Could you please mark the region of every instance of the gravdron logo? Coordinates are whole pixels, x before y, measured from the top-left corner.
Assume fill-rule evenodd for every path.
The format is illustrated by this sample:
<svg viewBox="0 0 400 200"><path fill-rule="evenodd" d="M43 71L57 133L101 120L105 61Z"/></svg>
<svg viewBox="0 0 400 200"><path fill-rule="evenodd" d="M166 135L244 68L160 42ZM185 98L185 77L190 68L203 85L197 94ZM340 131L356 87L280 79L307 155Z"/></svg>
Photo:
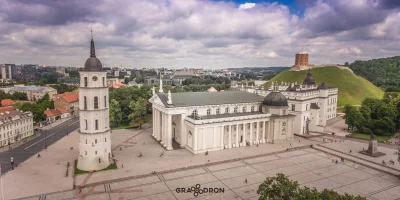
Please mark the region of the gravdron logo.
<svg viewBox="0 0 400 200"><path fill-rule="evenodd" d="M199 184L195 184L197 185L187 188L176 188L176 192L179 193L193 193L193 194L196 198L199 194L208 193L224 193L224 189L226 188L201 188L201 185Z"/></svg>

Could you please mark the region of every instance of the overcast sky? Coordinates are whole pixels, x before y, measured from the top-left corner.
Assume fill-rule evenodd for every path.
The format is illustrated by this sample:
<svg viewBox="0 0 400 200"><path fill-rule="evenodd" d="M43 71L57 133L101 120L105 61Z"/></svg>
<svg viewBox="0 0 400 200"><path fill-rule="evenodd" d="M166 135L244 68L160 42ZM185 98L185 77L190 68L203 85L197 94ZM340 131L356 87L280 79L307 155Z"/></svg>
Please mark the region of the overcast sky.
<svg viewBox="0 0 400 200"><path fill-rule="evenodd" d="M5 0L0 0L0 63L61 65L66 66L82 66L89 55L90 29L93 29L97 56L106 67L120 66L141 67L189 67L212 68L245 67L290 66L294 64L294 55L298 52L305 51L310 54L309 63L316 64L339 63L400 55L400 0L298 0L258 1L176 0Z"/></svg>

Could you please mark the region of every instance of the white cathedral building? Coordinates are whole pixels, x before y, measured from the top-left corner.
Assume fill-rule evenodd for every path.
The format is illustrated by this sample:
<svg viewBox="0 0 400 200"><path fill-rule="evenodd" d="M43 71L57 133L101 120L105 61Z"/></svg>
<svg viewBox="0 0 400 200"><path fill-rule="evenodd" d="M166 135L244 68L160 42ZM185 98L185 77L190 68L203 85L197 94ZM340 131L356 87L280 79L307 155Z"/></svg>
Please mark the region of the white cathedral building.
<svg viewBox="0 0 400 200"><path fill-rule="evenodd" d="M152 105L153 111L153 137L168 150L179 148L186 148L194 154L264 143L276 143L292 139L295 134L304 134L310 131L321 131L326 124L327 120L335 116L337 103L337 88L328 88L324 83L317 87L310 71L302 84L280 85L274 84L270 90L263 91L250 88L244 91L208 92L166 93L162 90L162 82L158 94L153 90L153 95L149 101Z"/></svg>
<svg viewBox="0 0 400 200"><path fill-rule="evenodd" d="M93 37L91 40L90 56L86 61L83 69L79 72L80 76L79 95L80 124L79 135L79 154L77 167L82 170L88 171L95 170L100 170L106 168L110 165L111 156L111 142L109 116L109 103L108 105L109 91L106 79L107 72L103 70L100 60L96 58Z"/></svg>

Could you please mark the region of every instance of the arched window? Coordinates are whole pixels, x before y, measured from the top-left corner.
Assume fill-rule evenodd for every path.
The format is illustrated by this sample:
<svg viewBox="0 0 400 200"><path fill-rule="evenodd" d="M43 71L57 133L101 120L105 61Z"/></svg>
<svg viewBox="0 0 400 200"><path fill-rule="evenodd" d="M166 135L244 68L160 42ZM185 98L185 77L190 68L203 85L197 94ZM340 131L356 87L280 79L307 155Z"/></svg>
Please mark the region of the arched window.
<svg viewBox="0 0 400 200"><path fill-rule="evenodd" d="M251 112L254 112L254 104L251 108Z"/></svg>
<svg viewBox="0 0 400 200"><path fill-rule="evenodd" d="M286 126L286 122L282 122L282 126L285 127Z"/></svg>
<svg viewBox="0 0 400 200"><path fill-rule="evenodd" d="M103 86L105 86L105 77L102 78L103 82L102 80L103 83Z"/></svg>
<svg viewBox="0 0 400 200"><path fill-rule="evenodd" d="M207 115L211 115L211 109L209 109L211 108L207 109Z"/></svg>
<svg viewBox="0 0 400 200"><path fill-rule="evenodd" d="M238 111L238 107L235 107L234 109L234 113L237 113Z"/></svg>
<svg viewBox="0 0 400 200"><path fill-rule="evenodd" d="M84 87L87 87L88 85L88 78L86 77L84 77Z"/></svg>
<svg viewBox="0 0 400 200"><path fill-rule="evenodd" d="M85 95L84 98L84 109L87 109L87 99Z"/></svg>
<svg viewBox="0 0 400 200"><path fill-rule="evenodd" d="M95 120L95 130L98 130L98 120Z"/></svg>
<svg viewBox="0 0 400 200"><path fill-rule="evenodd" d="M95 144L97 144L97 139L95 139Z"/></svg>
<svg viewBox="0 0 400 200"><path fill-rule="evenodd" d="M216 110L216 114L220 114L220 108L217 108Z"/></svg>
<svg viewBox="0 0 400 200"><path fill-rule="evenodd" d="M107 138L105 138L105 142L107 142Z"/></svg>
<svg viewBox="0 0 400 200"><path fill-rule="evenodd" d="M225 110L225 113L229 113L229 108L228 106Z"/></svg>
<svg viewBox="0 0 400 200"><path fill-rule="evenodd" d="M282 128L281 134L284 135L286 134L286 128Z"/></svg>
<svg viewBox="0 0 400 200"><path fill-rule="evenodd" d="M85 118L85 130L89 129L88 128L87 120Z"/></svg>
<svg viewBox="0 0 400 200"><path fill-rule="evenodd" d="M198 114L198 111L197 110L193 110L192 114L195 118Z"/></svg>
<svg viewBox="0 0 400 200"><path fill-rule="evenodd" d="M107 105L107 96L104 96L104 106L106 109Z"/></svg>
<svg viewBox="0 0 400 200"><path fill-rule="evenodd" d="M244 106L243 109L243 113L248 112L246 110L246 106Z"/></svg>
<svg viewBox="0 0 400 200"><path fill-rule="evenodd" d="M94 109L98 109L98 98L96 95L94 98Z"/></svg>

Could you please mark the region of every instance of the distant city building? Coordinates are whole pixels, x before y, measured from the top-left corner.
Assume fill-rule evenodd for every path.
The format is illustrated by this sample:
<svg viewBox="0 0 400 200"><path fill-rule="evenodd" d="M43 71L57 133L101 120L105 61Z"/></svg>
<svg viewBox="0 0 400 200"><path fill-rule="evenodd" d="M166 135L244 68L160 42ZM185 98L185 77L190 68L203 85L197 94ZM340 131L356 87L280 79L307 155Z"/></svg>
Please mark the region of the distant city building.
<svg viewBox="0 0 400 200"><path fill-rule="evenodd" d="M57 93L57 90L51 87L37 86L22 86L18 87L11 87L8 91L8 93L12 94L15 92L22 92L27 94L27 97L29 101L36 101L40 99L46 94L48 94L50 99L52 99L54 95L58 94Z"/></svg>
<svg viewBox="0 0 400 200"><path fill-rule="evenodd" d="M66 92L62 94L58 94L53 97L54 104L54 108L59 110L64 109L66 110L73 115L75 115L79 113L79 93L76 91L72 92Z"/></svg>
<svg viewBox="0 0 400 200"><path fill-rule="evenodd" d="M14 100L8 99L2 99L1 102L1 107L12 106L16 103Z"/></svg>
<svg viewBox="0 0 400 200"><path fill-rule="evenodd" d="M56 67L56 72L64 76L65 74L65 68L60 66L58 67Z"/></svg>
<svg viewBox="0 0 400 200"><path fill-rule="evenodd" d="M3 64L1 67L1 74L2 82L9 82L13 78L12 74L13 72L12 67L15 67L15 65L11 64Z"/></svg>
<svg viewBox="0 0 400 200"><path fill-rule="evenodd" d="M58 120L61 119L68 118L66 117L70 116L70 112L68 110L64 109L46 109L44 112L45 116L46 114L46 119L48 123L53 123Z"/></svg>
<svg viewBox="0 0 400 200"><path fill-rule="evenodd" d="M33 116L31 112L23 112L16 110L12 110L10 111L0 112L0 147L2 147L15 142L34 135L33 126Z"/></svg>

